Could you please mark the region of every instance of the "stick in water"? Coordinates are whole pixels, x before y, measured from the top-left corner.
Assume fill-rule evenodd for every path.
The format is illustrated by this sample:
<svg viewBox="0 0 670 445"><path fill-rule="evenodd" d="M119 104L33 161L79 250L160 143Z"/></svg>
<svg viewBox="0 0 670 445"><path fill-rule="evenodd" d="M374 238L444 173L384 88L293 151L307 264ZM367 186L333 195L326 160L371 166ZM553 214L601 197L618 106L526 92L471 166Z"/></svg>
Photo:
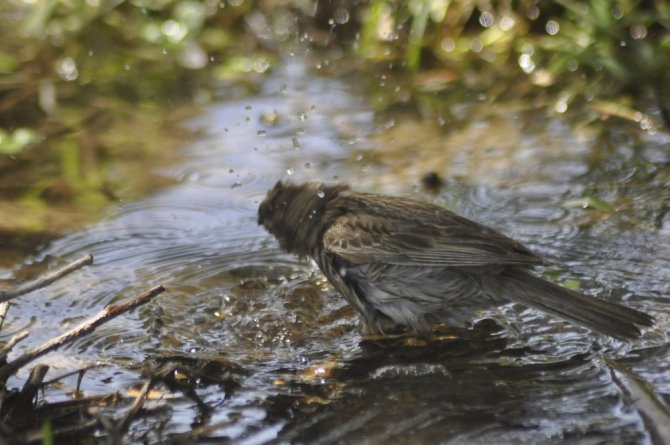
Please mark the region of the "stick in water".
<svg viewBox="0 0 670 445"><path fill-rule="evenodd" d="M164 287L160 285L144 292L131 300L117 304L108 305L93 317L85 321L76 327L45 343L27 352L0 368L0 382L4 382L10 376L19 369L35 359L95 330L98 326L124 313L132 310L148 302L155 297L165 291Z"/></svg>
<svg viewBox="0 0 670 445"><path fill-rule="evenodd" d="M93 263L93 257L91 254L87 254L82 257L57 270L46 274L30 282L17 287L16 289L10 290L0 291L0 303L5 302L38 289L45 287L63 277L85 266Z"/></svg>

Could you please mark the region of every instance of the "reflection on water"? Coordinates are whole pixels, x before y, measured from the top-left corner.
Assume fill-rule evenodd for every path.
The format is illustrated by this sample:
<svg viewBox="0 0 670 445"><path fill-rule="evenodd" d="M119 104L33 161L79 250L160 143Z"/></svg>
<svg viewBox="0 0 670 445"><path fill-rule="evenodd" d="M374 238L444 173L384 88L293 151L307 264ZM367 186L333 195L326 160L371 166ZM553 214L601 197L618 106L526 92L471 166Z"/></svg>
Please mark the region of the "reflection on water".
<svg viewBox="0 0 670 445"><path fill-rule="evenodd" d="M95 313L104 304L155 284L164 284L170 291L133 315L118 319L48 358L54 376L91 362L107 363L83 380L83 393L105 393L113 383L123 390L141 378L126 368L162 356L204 354L237 363L245 372L240 385L228 397L219 385L203 385L197 396L212 409L205 417L189 398L170 400L171 416L163 434L188 432L194 422L218 425L211 434L238 442L380 443L549 442L563 439L588 443L631 443L647 441L642 417L622 395L602 357L620 357L653 386L658 397L670 398L670 359L650 347L667 342L670 271L670 220L657 205L668 182L667 138L651 134L633 157L614 152L609 156L622 162L596 163L589 135L576 136L564 125L541 126L522 116L488 113L452 132L404 119L378 129L372 112L342 81L312 76L299 59L272 74L256 96L223 102L191 123L206 134L186 150L186 160L162 173L180 183L142 201L120 205L101 222L51 243L34 261L63 262L90 251L97 263L50 287L22 298L10 313L5 332L13 332L39 314L29 346L45 341L66 328L58 320L67 319L70 326ZM346 181L359 190L413 195L418 199L429 199L502 230L564 267L550 264L546 269L556 280L581 282L585 293L600 293L658 316L658 326L631 345L600 337L521 307L507 306L488 314L506 328L496 333L461 332L437 342L360 342L353 313L325 282L314 266L281 253L270 236L256 226L256 208L265 193L280 177L304 180ZM567 199L592 193L610 202L619 210L608 212L561 206ZM414 186L428 170L447 176L446 186L434 197ZM133 432L156 434L149 424L139 424Z"/></svg>

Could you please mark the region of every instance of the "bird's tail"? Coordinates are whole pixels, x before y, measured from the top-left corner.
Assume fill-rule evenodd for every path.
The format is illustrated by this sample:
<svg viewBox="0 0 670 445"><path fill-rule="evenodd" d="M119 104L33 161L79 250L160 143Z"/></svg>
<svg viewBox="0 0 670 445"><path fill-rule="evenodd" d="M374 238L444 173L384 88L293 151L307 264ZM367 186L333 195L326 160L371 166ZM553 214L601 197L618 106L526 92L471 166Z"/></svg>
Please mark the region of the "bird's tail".
<svg viewBox="0 0 670 445"><path fill-rule="evenodd" d="M640 336L640 327L647 327L653 325L654 319L650 315L621 305L579 293L557 285L518 269L507 269L497 276L502 279L497 284L502 287L504 295L511 300L601 333L624 340L633 339Z"/></svg>

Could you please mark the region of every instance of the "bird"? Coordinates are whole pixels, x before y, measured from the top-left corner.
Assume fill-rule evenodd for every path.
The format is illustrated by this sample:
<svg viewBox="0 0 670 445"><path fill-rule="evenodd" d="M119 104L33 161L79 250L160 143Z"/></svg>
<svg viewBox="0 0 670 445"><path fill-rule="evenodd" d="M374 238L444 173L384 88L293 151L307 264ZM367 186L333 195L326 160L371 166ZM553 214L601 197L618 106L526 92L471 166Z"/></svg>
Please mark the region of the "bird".
<svg viewBox="0 0 670 445"><path fill-rule="evenodd" d="M466 325L483 310L514 302L600 333L625 341L640 337L642 328L653 326L654 318L643 312L566 288L537 276L532 270L544 261L521 243L493 229L436 205L406 198L353 191L346 184L296 183L278 181L259 205L257 222L276 238L282 250L302 258L311 258L332 285L359 314L362 334L383 337L401 332L418 336L428 336L437 322L456 327Z"/></svg>

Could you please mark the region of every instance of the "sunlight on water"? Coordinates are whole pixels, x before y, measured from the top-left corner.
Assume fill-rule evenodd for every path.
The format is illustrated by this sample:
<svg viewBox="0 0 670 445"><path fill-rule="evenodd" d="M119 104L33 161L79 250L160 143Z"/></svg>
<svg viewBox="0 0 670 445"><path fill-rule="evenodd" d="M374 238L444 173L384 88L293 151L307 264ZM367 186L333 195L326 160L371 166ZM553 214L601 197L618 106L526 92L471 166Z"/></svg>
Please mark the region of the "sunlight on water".
<svg viewBox="0 0 670 445"><path fill-rule="evenodd" d="M667 341L670 270L670 223L649 210L662 189L662 175L642 181L634 160L593 168L589 134L574 136L567 125L538 126L529 119L506 143L495 130L511 128L504 115L488 116L450 134L439 133L427 123L401 122L381 132L370 107L358 99L344 82L310 75L305 61L296 58L270 76L256 96L222 102L190 123L205 134L186 149L183 162L162 172L179 183L140 201L119 205L101 222L52 242L34 260L60 262L90 251L96 263L44 290L23 297L6 322L7 332L14 332L40 312L33 336L16 353L48 339L97 312L104 305L160 283L169 291L150 305L109 324L50 357L54 375L81 367L86 361L107 363L83 380L83 392L109 391L102 381L129 386L135 378L118 368L168 354L204 353L224 357L250 371L239 390L226 399L218 386L202 387L201 399L215 407L210 423L222 423L216 433L242 443L264 443L272 440L331 443L396 440L430 443L535 442L580 439L591 434L600 441L643 442L642 418L625 403L600 354L627 357L660 394L670 395L670 361L667 356L639 353ZM437 345L361 346L354 315L311 264L281 253L272 238L256 225L257 204L278 179L290 176L291 181L343 181L360 190L401 194L435 202L514 236L548 259L557 280L577 281L585 290L656 314L659 324L642 339L627 345L511 304L489 314L506 328L496 336L443 342ZM622 209L614 213L562 206L566 199L595 191ZM188 400L173 404L169 432L188 431L198 411ZM414 187L429 170L447 176L446 186L435 196ZM658 146L668 141L648 141L649 162L661 162ZM490 138L480 139L482 124L489 124ZM642 224L655 216L661 218L660 227ZM85 360L66 359L79 353Z"/></svg>

